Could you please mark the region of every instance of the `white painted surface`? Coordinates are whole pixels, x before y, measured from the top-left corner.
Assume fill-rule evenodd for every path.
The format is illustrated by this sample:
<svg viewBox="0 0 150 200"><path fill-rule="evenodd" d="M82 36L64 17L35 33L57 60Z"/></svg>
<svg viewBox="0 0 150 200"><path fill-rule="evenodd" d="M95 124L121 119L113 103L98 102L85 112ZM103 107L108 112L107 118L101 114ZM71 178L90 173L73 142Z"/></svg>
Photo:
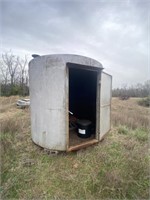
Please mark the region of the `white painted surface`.
<svg viewBox="0 0 150 200"><path fill-rule="evenodd" d="M32 138L35 143L45 148L53 150L59 150L63 151L67 150L68 135L67 130L68 126L66 113L68 113L68 107L67 103L68 93L68 85L66 81L67 79L66 67L66 63L71 62L69 63L81 64L87 66L102 68L102 65L98 62L90 58L74 55L68 55L50 55L38 57L32 60L29 64L29 78L30 94L31 116L31 124Z"/></svg>
<svg viewBox="0 0 150 200"><path fill-rule="evenodd" d="M110 114L111 104L112 88L112 76L109 75L103 72L101 74L101 78L100 101L100 141L104 136L108 131L109 131L111 127Z"/></svg>
<svg viewBox="0 0 150 200"><path fill-rule="evenodd" d="M65 149L66 140L65 135L65 123L64 119L65 113L65 71L61 68L56 68L46 65L47 63L42 61L42 59L38 59L36 63L30 63L30 67L29 71L30 77L30 90L31 112L31 117L32 137L33 141L43 147L53 149L61 150Z"/></svg>

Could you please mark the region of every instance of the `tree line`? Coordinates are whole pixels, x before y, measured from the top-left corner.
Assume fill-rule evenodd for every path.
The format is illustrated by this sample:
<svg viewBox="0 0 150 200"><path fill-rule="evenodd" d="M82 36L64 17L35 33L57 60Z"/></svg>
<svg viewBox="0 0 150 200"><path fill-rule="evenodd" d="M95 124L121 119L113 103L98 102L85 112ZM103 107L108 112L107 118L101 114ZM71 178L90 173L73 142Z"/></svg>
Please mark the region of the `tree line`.
<svg viewBox="0 0 150 200"><path fill-rule="evenodd" d="M150 96L150 80L146 80L148 81L144 81L146 82L142 84L137 84L134 86L127 87L125 86L121 88L119 88L113 89L112 94L113 97L146 97Z"/></svg>
<svg viewBox="0 0 150 200"><path fill-rule="evenodd" d="M18 95L25 96L29 95L29 83L28 68L27 63L28 65L27 56L23 58L22 58L13 54L11 51L7 52L6 52L1 55L0 64L1 87L1 95L3 96ZM113 89L112 94L113 97L124 97L122 96L129 97L146 97L150 95L150 80L149 80L142 84L138 84L134 86L127 87L125 86L121 88L119 88Z"/></svg>

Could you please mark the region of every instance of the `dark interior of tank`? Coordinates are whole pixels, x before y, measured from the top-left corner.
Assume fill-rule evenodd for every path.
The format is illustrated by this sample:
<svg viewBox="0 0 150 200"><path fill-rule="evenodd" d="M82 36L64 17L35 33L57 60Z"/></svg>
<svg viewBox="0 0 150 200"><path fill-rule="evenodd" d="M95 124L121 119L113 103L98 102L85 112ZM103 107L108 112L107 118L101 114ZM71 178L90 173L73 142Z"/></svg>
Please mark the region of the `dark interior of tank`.
<svg viewBox="0 0 150 200"><path fill-rule="evenodd" d="M79 66L74 64L70 64L69 67L69 111L74 114L69 116L74 118L77 119L84 119L92 121L93 131L92 137L96 137L94 136L96 125L96 103L97 83L97 71L88 70L84 69ZM76 139L78 140L77 144L81 142L81 139L79 142L79 138ZM76 142L74 141L69 141L74 144ZM88 139L82 139L82 141L86 140ZM70 140L71 138L71 133L70 135Z"/></svg>

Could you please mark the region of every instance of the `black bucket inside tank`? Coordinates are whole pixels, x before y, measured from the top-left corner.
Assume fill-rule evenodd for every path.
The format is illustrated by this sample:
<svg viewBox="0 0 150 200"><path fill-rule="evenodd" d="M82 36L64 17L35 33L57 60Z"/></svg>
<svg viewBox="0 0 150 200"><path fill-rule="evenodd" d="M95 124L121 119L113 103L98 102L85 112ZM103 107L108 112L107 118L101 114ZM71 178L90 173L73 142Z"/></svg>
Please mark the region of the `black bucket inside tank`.
<svg viewBox="0 0 150 200"><path fill-rule="evenodd" d="M78 136L82 138L87 138L91 136L92 132L92 122L88 120L78 120L77 122L78 132Z"/></svg>

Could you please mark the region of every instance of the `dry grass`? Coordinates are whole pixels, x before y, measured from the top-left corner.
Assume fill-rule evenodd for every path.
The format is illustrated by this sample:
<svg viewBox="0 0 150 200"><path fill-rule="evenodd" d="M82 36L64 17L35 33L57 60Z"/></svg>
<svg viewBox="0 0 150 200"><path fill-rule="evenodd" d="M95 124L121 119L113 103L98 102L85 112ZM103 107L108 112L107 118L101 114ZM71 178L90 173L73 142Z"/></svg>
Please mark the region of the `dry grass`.
<svg viewBox="0 0 150 200"><path fill-rule="evenodd" d="M139 98L130 98L129 100L123 101L118 98L113 98L112 101L112 124L116 126L121 125L125 125L130 128L136 129L137 128L146 128L146 129L150 127L150 121L149 117L150 113L150 108L143 107L139 105L138 104Z"/></svg>
<svg viewBox="0 0 150 200"><path fill-rule="evenodd" d="M12 110L12 109L16 104L16 102L19 98L19 96L12 96L10 97L1 97L0 100L0 113L6 112Z"/></svg>
<svg viewBox="0 0 150 200"><path fill-rule="evenodd" d="M148 127L149 109L141 107L136 103L137 99L131 99L126 101L122 101L117 99L113 99L112 104L112 116L113 128L106 138L99 144L77 152L68 154L62 153L56 156L50 156L41 148L37 146L31 141L30 130L29 109L22 110L15 107L15 102L17 98L13 97L15 99L0 99L1 103L5 105L9 104L11 106L3 112L0 117L1 127L1 160L2 158L1 174L2 188L1 186L2 199L94 199L149 199L149 169L148 146Z"/></svg>

